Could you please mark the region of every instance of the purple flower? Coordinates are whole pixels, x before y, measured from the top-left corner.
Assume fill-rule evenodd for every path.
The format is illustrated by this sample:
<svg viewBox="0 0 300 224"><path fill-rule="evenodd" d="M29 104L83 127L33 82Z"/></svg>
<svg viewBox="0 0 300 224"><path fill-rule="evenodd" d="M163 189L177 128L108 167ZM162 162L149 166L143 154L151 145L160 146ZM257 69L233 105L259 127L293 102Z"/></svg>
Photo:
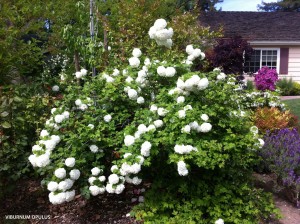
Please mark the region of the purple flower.
<svg viewBox="0 0 300 224"><path fill-rule="evenodd" d="M263 147L259 152L260 156L264 159L265 165L273 172L282 179L283 183L288 186L296 185L300 185L300 136L296 129L290 129L286 128L278 131L272 132L268 131L264 137L265 143Z"/></svg>
<svg viewBox="0 0 300 224"><path fill-rule="evenodd" d="M258 72L258 73L259 74L255 75L255 79L254 81L257 89L262 91L269 90L274 91L276 87L275 85L278 80L278 74L275 69L270 69L267 67L262 67Z"/></svg>

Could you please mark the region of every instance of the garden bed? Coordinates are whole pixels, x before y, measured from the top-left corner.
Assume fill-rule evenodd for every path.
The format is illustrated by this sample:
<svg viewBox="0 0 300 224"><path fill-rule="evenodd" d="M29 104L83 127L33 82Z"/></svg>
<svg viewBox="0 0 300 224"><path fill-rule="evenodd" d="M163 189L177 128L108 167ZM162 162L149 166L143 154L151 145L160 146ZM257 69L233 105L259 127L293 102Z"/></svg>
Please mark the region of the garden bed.
<svg viewBox="0 0 300 224"><path fill-rule="evenodd" d="M77 196L73 202L67 203L57 206L50 204L47 197L48 193L40 188L40 182L36 180L23 180L18 183L14 193L2 201L0 209L0 223L29 223L33 224L40 223L49 223L53 224L68 223L76 224L87 223L91 223L106 224L110 223L125 224L129 224L139 223L127 215L135 204L131 202L132 197L137 197L132 188L127 190L120 195L110 194L106 194L100 197L95 197L88 201L81 197ZM268 223L270 224L298 224L300 221L300 210L298 209L285 199L283 198L281 194L274 194L274 200L277 206L281 211L284 217L279 221L274 221ZM271 186L274 179L273 175L265 175L255 174L258 186L268 190ZM25 215L33 217L35 216L35 219L18 220L7 220L5 215Z"/></svg>

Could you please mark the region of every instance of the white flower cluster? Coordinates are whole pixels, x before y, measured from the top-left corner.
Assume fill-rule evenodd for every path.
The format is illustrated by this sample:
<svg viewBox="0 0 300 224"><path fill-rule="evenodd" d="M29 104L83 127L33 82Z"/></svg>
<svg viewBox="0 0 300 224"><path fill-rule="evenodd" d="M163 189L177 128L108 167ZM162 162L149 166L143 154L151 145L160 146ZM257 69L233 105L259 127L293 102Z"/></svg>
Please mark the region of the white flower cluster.
<svg viewBox="0 0 300 224"><path fill-rule="evenodd" d="M181 120L182 119L186 117L186 111L191 110L193 109L191 105L186 105L184 108L184 109L178 111L178 116Z"/></svg>
<svg viewBox="0 0 300 224"><path fill-rule="evenodd" d="M59 90L60 89L58 85L54 85L52 88L53 93L54 92L58 92Z"/></svg>
<svg viewBox="0 0 300 224"><path fill-rule="evenodd" d="M90 185L89 189L91 194L94 196L96 196L104 193L106 189L104 185L105 180L106 182L106 177L102 175L103 171L103 170L97 167L93 167L95 168L91 169L92 176L88 179L88 181Z"/></svg>
<svg viewBox="0 0 300 224"><path fill-rule="evenodd" d="M87 97L85 101L87 103L82 102L82 101L81 99L77 99L75 102L75 104L79 110L84 111L87 109L88 109L88 107L92 105L93 102L91 98Z"/></svg>
<svg viewBox="0 0 300 224"><path fill-rule="evenodd" d="M97 145L90 145L89 148L92 153L97 153L98 152L102 153L104 151L101 149L99 149Z"/></svg>
<svg viewBox="0 0 300 224"><path fill-rule="evenodd" d="M104 121L107 123L111 121L112 117L110 114L108 114L104 116Z"/></svg>
<svg viewBox="0 0 300 224"><path fill-rule="evenodd" d="M76 169L71 170L69 174L70 178L66 178L67 173L65 169L63 168L59 168L55 170L54 174L56 178L60 179L64 179L59 182L51 181L48 183L47 188L50 191L49 196L49 201L53 204L61 204L65 202L68 202L74 199L75 195L75 190L70 190L73 186L74 182L80 177L80 170ZM73 158L67 158L65 161L65 165L69 167L73 167L75 164L75 159Z"/></svg>
<svg viewBox="0 0 300 224"><path fill-rule="evenodd" d="M151 39L154 39L159 46L166 46L167 48L171 48L172 44L172 39L173 33L174 33L172 28L167 29L167 24L166 20L162 19L157 19L152 27L150 28L148 33Z"/></svg>
<svg viewBox="0 0 300 224"><path fill-rule="evenodd" d="M188 154L192 152L193 151L198 151L198 149L197 148L190 145L178 145L176 144L174 148L175 152L179 154Z"/></svg>
<svg viewBox="0 0 300 224"><path fill-rule="evenodd" d="M126 182L130 184L139 185L142 181L142 179L141 179L136 176L135 175L132 179L130 176L126 176L125 179Z"/></svg>
<svg viewBox="0 0 300 224"><path fill-rule="evenodd" d="M87 75L87 70L83 68L84 69L80 69L82 70L76 72L75 75L77 79L79 79Z"/></svg>
<svg viewBox="0 0 300 224"><path fill-rule="evenodd" d="M157 69L157 74L162 77L173 77L176 73L176 71L174 67L169 67L159 66Z"/></svg>
<svg viewBox="0 0 300 224"><path fill-rule="evenodd" d="M205 122L200 125L199 125L197 121L194 121L189 124L184 126L181 130L182 133L190 133L191 130L193 130L199 133L202 132L202 133L206 133L210 131L211 131L212 127L211 123ZM180 110L178 113L179 118L184 118L185 116L185 110ZM202 114L201 117L202 120L207 121L209 119L208 115L204 114Z"/></svg>
<svg viewBox="0 0 300 224"><path fill-rule="evenodd" d="M217 74L217 80L225 80L227 76L226 75L226 74L221 72L218 76Z"/></svg>
<svg viewBox="0 0 300 224"><path fill-rule="evenodd" d="M41 134L44 136L42 136L43 140L38 141L38 145L34 145L32 148L32 150L33 154L28 157L30 158L28 158L33 167L44 167L50 164L50 157L51 153L59 142L60 142L60 137L57 135L47 136L43 135L47 132L44 129ZM44 139L47 138L49 139Z"/></svg>
<svg viewBox="0 0 300 224"><path fill-rule="evenodd" d="M223 219L219 219L215 221L215 224L224 224L224 220Z"/></svg>
<svg viewBox="0 0 300 224"><path fill-rule="evenodd" d="M187 45L186 49L186 53L189 55L185 63L188 64L192 64L192 60L193 62L196 58L200 57L201 61L202 60L205 58L205 54L198 48L193 49L193 45Z"/></svg>
<svg viewBox="0 0 300 224"><path fill-rule="evenodd" d="M145 157L151 156L150 155L150 150L152 146L150 142L149 141L145 141L141 146L141 155Z"/></svg>
<svg viewBox="0 0 300 224"><path fill-rule="evenodd" d="M140 64L140 62L139 58L142 54L143 53L139 50L141 49L135 48L134 48L132 52L133 57L129 58L129 65L133 68L138 68Z"/></svg>
<svg viewBox="0 0 300 224"><path fill-rule="evenodd" d="M182 176L187 176L188 174L188 170L184 161L179 161L177 164L177 170L179 175Z"/></svg>

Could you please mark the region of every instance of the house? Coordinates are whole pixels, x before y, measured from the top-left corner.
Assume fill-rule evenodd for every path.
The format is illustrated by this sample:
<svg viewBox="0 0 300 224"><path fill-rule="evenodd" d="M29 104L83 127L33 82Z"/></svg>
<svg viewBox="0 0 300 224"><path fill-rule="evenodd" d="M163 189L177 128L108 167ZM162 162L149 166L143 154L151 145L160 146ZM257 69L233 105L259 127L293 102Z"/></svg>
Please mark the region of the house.
<svg viewBox="0 0 300 224"><path fill-rule="evenodd" d="M205 26L209 26L211 30L215 31L222 27L224 34L224 38L239 36L247 40L254 50L250 60L245 63L245 72L251 72L256 73L261 67L266 66L277 69L280 78L284 77L291 78L295 81L300 82L300 12L235 12L225 11L223 12L206 12L199 16L200 25Z"/></svg>

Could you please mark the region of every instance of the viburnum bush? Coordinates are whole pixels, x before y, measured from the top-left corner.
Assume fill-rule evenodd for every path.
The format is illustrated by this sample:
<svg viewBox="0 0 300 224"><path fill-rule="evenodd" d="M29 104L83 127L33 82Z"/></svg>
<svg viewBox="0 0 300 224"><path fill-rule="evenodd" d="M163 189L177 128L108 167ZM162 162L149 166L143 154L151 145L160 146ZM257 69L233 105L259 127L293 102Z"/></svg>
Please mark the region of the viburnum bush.
<svg viewBox="0 0 300 224"><path fill-rule="evenodd" d="M271 69L267 67L262 67L255 76L255 80L254 81L257 89L260 90L264 91L267 90L274 91L276 88L276 83L278 80L278 74L275 69Z"/></svg>
<svg viewBox="0 0 300 224"><path fill-rule="evenodd" d="M254 223L276 211L269 195L258 190L254 190L249 182L252 168L257 158L256 151L264 144L257 133L257 128L252 126L247 110L241 111L242 106L235 101L240 93L236 91L235 78L226 75L217 69L207 74L190 70L193 62L204 59L205 55L195 46L189 44L186 48L186 54L171 54L173 30L168 28L166 20L158 19L148 33L158 43L157 56L150 59L137 48L133 49L132 56L128 61L128 66L117 68L110 68L95 77L91 77L85 68L73 75L83 79L83 86L71 85L65 91L64 100L58 103L40 134L40 140L32 147L33 153L28 159L45 177L44 182L50 192L49 199L52 204L59 204L73 200L76 192L86 197L97 196L106 193L121 194L128 184L139 185L144 181L150 184L145 196L145 201L133 210L132 215L146 223L242 223Z"/></svg>

